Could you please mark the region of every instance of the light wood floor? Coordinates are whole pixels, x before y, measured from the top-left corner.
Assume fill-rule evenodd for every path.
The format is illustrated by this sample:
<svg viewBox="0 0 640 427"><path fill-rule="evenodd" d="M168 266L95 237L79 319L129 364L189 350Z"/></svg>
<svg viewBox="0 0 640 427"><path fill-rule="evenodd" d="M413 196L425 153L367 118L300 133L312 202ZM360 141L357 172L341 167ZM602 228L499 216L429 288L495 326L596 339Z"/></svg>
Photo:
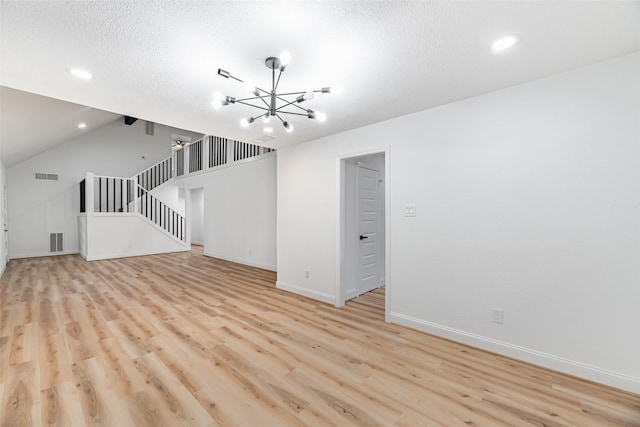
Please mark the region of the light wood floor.
<svg viewBox="0 0 640 427"><path fill-rule="evenodd" d="M467 426L471 425L540 426L581 426L640 425L640 397L579 380L383 322L383 290L359 298L340 309L274 289L275 273L204 257L201 248L188 253L162 255L86 263L78 255L12 260L0 283L0 426L9 426L241 426Z"/></svg>

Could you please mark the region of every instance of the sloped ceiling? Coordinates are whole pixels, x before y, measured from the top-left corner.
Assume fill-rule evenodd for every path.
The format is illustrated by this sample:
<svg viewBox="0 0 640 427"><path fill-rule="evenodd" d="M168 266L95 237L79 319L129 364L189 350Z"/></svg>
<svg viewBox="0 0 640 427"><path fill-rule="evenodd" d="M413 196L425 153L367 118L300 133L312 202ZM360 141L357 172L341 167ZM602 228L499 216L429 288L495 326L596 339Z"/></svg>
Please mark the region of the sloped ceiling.
<svg viewBox="0 0 640 427"><path fill-rule="evenodd" d="M95 109L89 107L4 87L0 87L0 155L6 167L10 167L40 153L72 139L85 132L91 131L121 117L120 115ZM78 128L79 123L84 123L88 126L82 130Z"/></svg>
<svg viewBox="0 0 640 427"><path fill-rule="evenodd" d="M215 89L236 97L244 96L243 85L215 74L220 67L265 88L270 86L270 72L264 65L264 59L288 49L294 58L284 73L279 87L286 91L313 89L341 82L345 90L342 95L322 95L309 102L308 107L326 112L328 119L324 124L301 117L291 120L296 131L288 133L276 125L275 139L266 145L279 148L492 91L640 50L640 1L383 1L362 0L342 1L136 1L114 0L106 1L1 1L1 49L0 82L2 86L189 130L247 141L263 135L259 123L241 129L239 119L255 114L251 108L236 104L216 111L210 106ZM519 33L520 43L511 50L497 55L489 48L495 38L506 33ZM91 71L95 78L85 82L68 74L69 67L81 67ZM2 133L3 146L17 137ZM2 115L12 109L3 100Z"/></svg>

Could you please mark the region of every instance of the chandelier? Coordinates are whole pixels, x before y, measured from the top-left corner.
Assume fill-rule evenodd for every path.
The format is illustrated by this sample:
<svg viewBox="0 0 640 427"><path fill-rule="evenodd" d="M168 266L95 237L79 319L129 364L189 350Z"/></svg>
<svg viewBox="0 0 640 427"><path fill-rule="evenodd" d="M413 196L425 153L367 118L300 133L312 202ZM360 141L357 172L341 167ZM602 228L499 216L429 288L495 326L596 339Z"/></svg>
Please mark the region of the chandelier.
<svg viewBox="0 0 640 427"><path fill-rule="evenodd" d="M243 127L247 127L257 119L262 118L264 123L268 123L273 116L279 119L287 132L293 131L293 127L289 121L282 118L282 115L292 115L303 116L323 122L327 119L324 113L305 108L297 104L314 99L316 93L331 93L338 94L342 93L342 87L338 85L315 90L281 93L276 92L283 72L292 59L289 52L285 51L278 57L267 57L264 65L271 70L272 78L271 90L265 90L257 86L250 80L244 81L232 75L227 70L219 69L217 74L225 78L230 78L244 84L245 89L254 96L239 99L231 96L225 96L219 91L215 91L212 106L216 108L231 104L242 104L261 110L260 114L247 118L243 118L240 123ZM276 69L278 72L276 77Z"/></svg>

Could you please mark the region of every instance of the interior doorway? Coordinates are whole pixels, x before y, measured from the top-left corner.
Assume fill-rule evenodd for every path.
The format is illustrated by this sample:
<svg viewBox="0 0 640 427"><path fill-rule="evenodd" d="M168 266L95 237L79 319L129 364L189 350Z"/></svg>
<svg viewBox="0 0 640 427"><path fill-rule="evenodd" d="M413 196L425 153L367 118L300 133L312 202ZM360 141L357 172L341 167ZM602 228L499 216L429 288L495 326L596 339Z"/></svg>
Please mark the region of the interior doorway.
<svg viewBox="0 0 640 427"><path fill-rule="evenodd" d="M204 216L204 189L202 188L190 189L190 198L188 210L190 213L190 218L191 244L194 245L204 246L205 225Z"/></svg>
<svg viewBox="0 0 640 427"><path fill-rule="evenodd" d="M388 149L383 149L371 152L358 153L338 158L339 188L338 214L339 218L337 291L336 306L343 306L349 300L374 290L378 296L384 295L385 303L385 317L388 321L389 287L389 248L388 241L389 231L387 214L389 199Z"/></svg>

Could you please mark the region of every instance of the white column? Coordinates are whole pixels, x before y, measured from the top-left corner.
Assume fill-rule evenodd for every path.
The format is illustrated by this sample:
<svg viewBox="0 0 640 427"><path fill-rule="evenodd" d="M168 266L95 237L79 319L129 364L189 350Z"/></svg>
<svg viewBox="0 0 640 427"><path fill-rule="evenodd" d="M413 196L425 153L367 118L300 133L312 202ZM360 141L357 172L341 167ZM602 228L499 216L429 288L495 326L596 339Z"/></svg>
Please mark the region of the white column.
<svg viewBox="0 0 640 427"><path fill-rule="evenodd" d="M203 171L208 169L209 167L209 154L210 150L209 139L209 135L204 135L202 141L203 146L202 151L202 169Z"/></svg>
<svg viewBox="0 0 640 427"><path fill-rule="evenodd" d="M93 173L87 171L85 179L85 202L86 224L86 251L85 255L87 260L91 259L92 252L91 241L92 231L95 200L95 192L94 188L95 178Z"/></svg>
<svg viewBox="0 0 640 427"><path fill-rule="evenodd" d="M233 153L235 142L235 141L228 139L227 140L227 164L231 164L233 161Z"/></svg>

